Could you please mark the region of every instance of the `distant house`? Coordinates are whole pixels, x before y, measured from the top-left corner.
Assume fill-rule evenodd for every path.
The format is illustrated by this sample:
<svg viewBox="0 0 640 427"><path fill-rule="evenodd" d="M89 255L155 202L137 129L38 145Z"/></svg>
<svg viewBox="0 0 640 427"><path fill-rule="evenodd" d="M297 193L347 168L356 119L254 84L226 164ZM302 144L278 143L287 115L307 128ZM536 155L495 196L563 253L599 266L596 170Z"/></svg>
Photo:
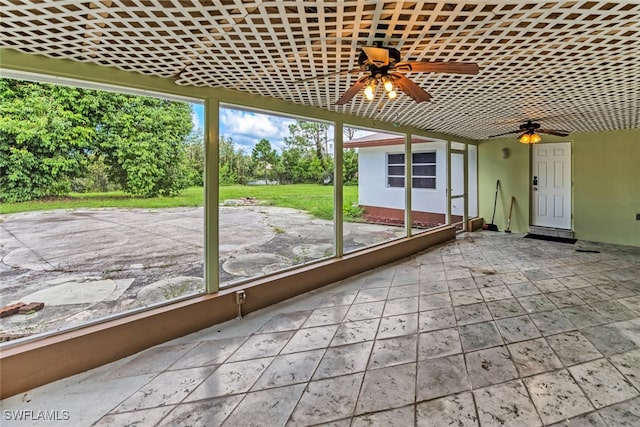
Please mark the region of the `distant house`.
<svg viewBox="0 0 640 427"><path fill-rule="evenodd" d="M374 222L403 223L405 203L405 166L404 137L383 133L376 133L370 135L344 142L344 149L353 148L358 149L358 203L367 219ZM444 224L446 220L447 188L446 164L447 142L415 137L411 140L412 164L412 219L415 226L430 227ZM463 155L452 154L452 195L464 193L463 178ZM464 206L462 199L453 199L452 204L452 222L461 221ZM470 206L476 203L477 195L473 190L473 196L470 200ZM469 212L477 212L475 205ZM476 153L474 147L473 157L474 164Z"/></svg>

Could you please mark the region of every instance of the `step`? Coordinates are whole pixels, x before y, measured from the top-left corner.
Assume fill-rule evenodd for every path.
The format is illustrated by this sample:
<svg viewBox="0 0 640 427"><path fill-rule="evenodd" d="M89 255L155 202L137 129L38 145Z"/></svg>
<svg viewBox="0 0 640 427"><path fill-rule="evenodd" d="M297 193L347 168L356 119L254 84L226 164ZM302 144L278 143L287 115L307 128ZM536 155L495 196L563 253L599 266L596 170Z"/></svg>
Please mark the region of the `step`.
<svg viewBox="0 0 640 427"><path fill-rule="evenodd" d="M534 234L572 239L574 238L574 232L571 230L555 228L547 227L536 226L530 225L529 228L529 233Z"/></svg>

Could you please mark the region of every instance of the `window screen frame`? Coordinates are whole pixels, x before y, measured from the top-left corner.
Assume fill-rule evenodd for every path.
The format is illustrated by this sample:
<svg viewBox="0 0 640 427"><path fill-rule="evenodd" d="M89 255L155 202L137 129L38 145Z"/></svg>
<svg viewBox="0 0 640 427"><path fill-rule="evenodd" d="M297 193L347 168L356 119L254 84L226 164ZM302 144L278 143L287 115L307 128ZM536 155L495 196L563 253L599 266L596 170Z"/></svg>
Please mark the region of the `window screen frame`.
<svg viewBox="0 0 640 427"><path fill-rule="evenodd" d="M412 188L420 190L437 190L437 150L420 150L412 153ZM386 160L385 172L386 170L386 188L405 188L405 153L386 152L385 154ZM428 154L433 155L433 161L416 163L415 160L416 156L422 154ZM417 168L433 166L433 174L426 175L416 173ZM423 179L432 184L425 186L417 185ZM398 158L402 158L402 163L398 163Z"/></svg>

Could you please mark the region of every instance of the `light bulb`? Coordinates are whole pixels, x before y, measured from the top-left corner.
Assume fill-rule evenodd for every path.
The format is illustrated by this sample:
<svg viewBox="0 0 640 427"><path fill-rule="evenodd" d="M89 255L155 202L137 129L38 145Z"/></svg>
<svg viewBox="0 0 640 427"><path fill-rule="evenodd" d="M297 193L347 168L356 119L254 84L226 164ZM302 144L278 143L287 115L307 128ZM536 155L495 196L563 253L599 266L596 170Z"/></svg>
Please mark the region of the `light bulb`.
<svg viewBox="0 0 640 427"><path fill-rule="evenodd" d="M527 144L529 144L531 140L530 134L526 133L522 135L519 141L522 143Z"/></svg>
<svg viewBox="0 0 640 427"><path fill-rule="evenodd" d="M530 143L533 144L537 143L541 141L541 137L536 133L533 133L530 137Z"/></svg>
<svg viewBox="0 0 640 427"><path fill-rule="evenodd" d="M397 92L394 90L392 90L388 92L388 95L389 99L393 99L397 97Z"/></svg>
<svg viewBox="0 0 640 427"><path fill-rule="evenodd" d="M364 91L365 96L367 100L373 100L374 96L374 87L371 85L367 85Z"/></svg>
<svg viewBox="0 0 640 427"><path fill-rule="evenodd" d="M374 78L370 78L372 79L369 79L368 83L364 90L364 94L367 100L371 101L372 100L373 100L376 88L376 81Z"/></svg>
<svg viewBox="0 0 640 427"><path fill-rule="evenodd" d="M393 84L390 78L389 77L385 77L383 80L385 89L388 93L392 91L393 91Z"/></svg>

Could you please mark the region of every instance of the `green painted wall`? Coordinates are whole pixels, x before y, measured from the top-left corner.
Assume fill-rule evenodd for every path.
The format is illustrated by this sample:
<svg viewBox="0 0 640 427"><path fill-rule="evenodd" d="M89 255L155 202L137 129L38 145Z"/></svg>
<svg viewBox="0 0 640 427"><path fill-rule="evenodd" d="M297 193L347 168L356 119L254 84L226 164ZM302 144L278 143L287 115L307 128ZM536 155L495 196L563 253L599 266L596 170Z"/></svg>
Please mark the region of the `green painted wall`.
<svg viewBox="0 0 640 427"><path fill-rule="evenodd" d="M577 238L587 240L598 241L640 246L640 222L635 219L636 214L640 214L640 129L635 130L600 133L582 134L578 136L573 146L574 154L574 226Z"/></svg>
<svg viewBox="0 0 640 427"><path fill-rule="evenodd" d="M573 226L576 238L582 240L640 246L640 222L634 218L640 211L640 129L629 130L593 133L576 133L567 138L543 136L544 142L572 141L573 155L572 162L573 188ZM491 221L495 183L498 178L501 182L495 222L502 232L506 226L510 196L516 196L516 202L512 222L512 231L528 232L530 205L530 147L520 143L514 138L483 141L479 146L479 193L480 214L487 222ZM502 158L502 148L510 149L509 159Z"/></svg>
<svg viewBox="0 0 640 427"><path fill-rule="evenodd" d="M478 163L479 213L487 223L491 223L496 186L496 180L500 181L494 222L501 232L506 229L511 197L516 197L512 215L511 231L527 231L529 219L529 202L528 198L529 176L528 170L529 158L529 147L512 138L510 139L492 140L479 144L478 151ZM503 158L502 149L509 149L509 158Z"/></svg>

